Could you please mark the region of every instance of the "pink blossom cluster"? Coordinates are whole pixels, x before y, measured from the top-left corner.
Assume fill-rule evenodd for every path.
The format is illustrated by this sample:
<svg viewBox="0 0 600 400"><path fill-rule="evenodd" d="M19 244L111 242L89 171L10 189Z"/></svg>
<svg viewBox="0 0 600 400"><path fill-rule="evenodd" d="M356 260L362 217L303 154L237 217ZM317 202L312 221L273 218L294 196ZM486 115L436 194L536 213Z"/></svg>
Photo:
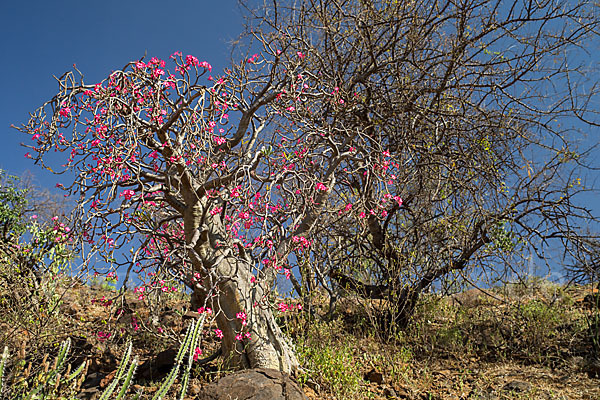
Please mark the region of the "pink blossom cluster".
<svg viewBox="0 0 600 400"><path fill-rule="evenodd" d="M236 318L241 320L242 327L247 325L247 316L245 312L240 312L236 314Z"/></svg>
<svg viewBox="0 0 600 400"><path fill-rule="evenodd" d="M155 290L158 290L164 293L170 293L177 292L178 288L174 286L170 286L165 280L159 280L146 285L140 286L134 288L134 294L138 294L138 300L144 300L145 294Z"/></svg>
<svg viewBox="0 0 600 400"><path fill-rule="evenodd" d="M111 333L110 332L98 331L96 337L97 335L98 340L102 342L110 338L111 337Z"/></svg>
<svg viewBox="0 0 600 400"><path fill-rule="evenodd" d="M217 136L213 136L213 138L214 142L218 145L222 145L222 144L226 143L227 140L225 138Z"/></svg>
<svg viewBox="0 0 600 400"><path fill-rule="evenodd" d="M250 332L247 332L243 333L238 333L235 337L235 338L237 341L241 341L245 339L251 339L251 334Z"/></svg>
<svg viewBox="0 0 600 400"><path fill-rule="evenodd" d="M299 248L302 249L306 249L310 247L311 243L312 242L305 237L303 236L292 236L292 241L293 243L297 243Z"/></svg>
<svg viewBox="0 0 600 400"><path fill-rule="evenodd" d="M327 186L324 183L320 182L316 184L316 189L322 191L327 191L329 190Z"/></svg>
<svg viewBox="0 0 600 400"><path fill-rule="evenodd" d="M278 310L281 312L285 312L295 310L302 310L302 305L299 303L295 305L281 302L278 305Z"/></svg>
<svg viewBox="0 0 600 400"><path fill-rule="evenodd" d="M194 361L198 361L202 353L202 350L198 347L196 347L194 351L193 358Z"/></svg>
<svg viewBox="0 0 600 400"><path fill-rule="evenodd" d="M103 296L99 299L93 299L91 300L91 304L99 303L101 306L108 307L113 304L113 300L108 299L107 300L105 296Z"/></svg>
<svg viewBox="0 0 600 400"><path fill-rule="evenodd" d="M55 243L64 243L72 240L70 233L71 229L63 223L58 222L58 216L52 217L53 225L52 230L54 234L54 239L53 239Z"/></svg>

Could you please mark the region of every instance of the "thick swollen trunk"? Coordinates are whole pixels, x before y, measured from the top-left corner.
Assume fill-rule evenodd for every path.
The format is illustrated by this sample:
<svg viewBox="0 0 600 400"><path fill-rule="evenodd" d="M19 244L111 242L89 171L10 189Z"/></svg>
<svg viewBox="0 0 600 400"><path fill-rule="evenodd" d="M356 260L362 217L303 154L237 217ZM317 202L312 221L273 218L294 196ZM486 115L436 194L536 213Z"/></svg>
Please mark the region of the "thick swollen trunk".
<svg viewBox="0 0 600 400"><path fill-rule="evenodd" d="M280 370L289 373L295 373L298 367L298 362L290 341L286 338L276 322L271 307L268 303L264 291L259 285L251 283L250 265L245 262L237 260L232 257L223 259L214 270L213 277L216 278L218 288L215 296L206 296L204 289L196 288L195 295L197 299L207 299L206 304L215 311L218 328L223 332L222 345L223 354L232 366L243 368L256 368L260 367ZM246 313L246 319L238 317L239 313Z"/></svg>
<svg viewBox="0 0 600 400"><path fill-rule="evenodd" d="M194 287L193 304L211 307L216 317L217 324L223 335L222 342L222 353L231 366L241 368L270 368L294 374L299 365L292 346L275 321L272 305L268 301L268 288L263 287L259 279L252 279L252 263L243 255L228 246L220 220L216 216L210 220L211 226L203 225L203 232L199 238L191 240L196 257L192 257L197 271L203 277L202 284ZM189 232L189 237L193 237L193 232Z"/></svg>

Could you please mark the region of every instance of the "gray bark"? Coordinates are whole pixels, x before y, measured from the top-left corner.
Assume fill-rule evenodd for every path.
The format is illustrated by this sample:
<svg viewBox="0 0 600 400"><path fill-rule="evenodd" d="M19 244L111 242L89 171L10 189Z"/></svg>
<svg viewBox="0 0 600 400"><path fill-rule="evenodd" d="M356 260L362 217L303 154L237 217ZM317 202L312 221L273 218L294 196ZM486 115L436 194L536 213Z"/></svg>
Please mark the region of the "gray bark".
<svg viewBox="0 0 600 400"><path fill-rule="evenodd" d="M273 310L268 298L271 287L261 282L252 283L252 262L236 251L227 239L224 227L218 215L202 217L198 208L194 214L186 216L185 221L186 238L194 268L202 277L202 281L194 286L193 300L198 306L205 305L213 309L218 327L223 332L222 345L222 353L229 365L239 368L270 368L293 374L297 371L299 364L290 341L283 333L275 321ZM241 312L247 313L247 327L235 316ZM249 332L252 337L237 341L236 335L241 332ZM205 224L200 224L203 218Z"/></svg>

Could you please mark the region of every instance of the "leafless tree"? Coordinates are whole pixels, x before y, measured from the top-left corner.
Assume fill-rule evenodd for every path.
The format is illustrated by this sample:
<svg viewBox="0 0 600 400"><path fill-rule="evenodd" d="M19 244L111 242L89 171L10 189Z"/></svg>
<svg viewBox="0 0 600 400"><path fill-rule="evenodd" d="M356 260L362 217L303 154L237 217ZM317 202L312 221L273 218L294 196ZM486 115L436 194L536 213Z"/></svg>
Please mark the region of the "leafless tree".
<svg viewBox="0 0 600 400"><path fill-rule="evenodd" d="M390 318L401 327L406 323L421 292L453 275L487 285L518 272L515 266L531 254L555 268L570 259L578 259L582 245L590 238L584 229L597 219L575 198L592 190L585 181L596 141L592 133L598 129L598 71L590 66L589 51L598 46L598 9L593 3L561 1L349 1L334 1L270 2L255 10L248 31L266 50L283 49L286 54L306 53L301 67L285 69L289 75L312 87L336 88L331 94L346 107L313 102L309 96L303 102L307 111L285 116L306 131L326 129L340 139L357 132L367 142L378 143L379 152L368 151L347 160L335 190L338 199L351 198L356 209L367 212L363 224L347 213L319 225L320 252L329 258L312 257L310 272L304 275L305 290L331 280L368 298L386 299ZM387 149L393 162L379 158ZM397 196L403 199L402 205L388 201ZM585 142L586 131L593 137Z"/></svg>

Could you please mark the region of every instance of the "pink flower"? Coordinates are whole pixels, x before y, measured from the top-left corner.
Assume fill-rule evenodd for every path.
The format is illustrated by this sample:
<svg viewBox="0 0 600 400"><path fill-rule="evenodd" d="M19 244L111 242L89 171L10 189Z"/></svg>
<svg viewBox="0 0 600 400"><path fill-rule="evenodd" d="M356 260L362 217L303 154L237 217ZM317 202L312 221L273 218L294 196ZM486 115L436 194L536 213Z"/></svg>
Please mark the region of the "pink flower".
<svg viewBox="0 0 600 400"><path fill-rule="evenodd" d="M199 66L209 70L209 72L212 71L212 67L208 62L204 61L200 63Z"/></svg>
<svg viewBox="0 0 600 400"><path fill-rule="evenodd" d="M301 52L299 51L296 53L299 58L303 59L305 56L306 55Z"/></svg>
<svg viewBox="0 0 600 400"><path fill-rule="evenodd" d="M102 342L109 338L110 338L111 334L112 333L108 332L99 331L97 334L98 340Z"/></svg>
<svg viewBox="0 0 600 400"><path fill-rule="evenodd" d="M196 347L194 351L193 359L194 361L198 361L199 358L202 353L202 350L198 347Z"/></svg>
<svg viewBox="0 0 600 400"><path fill-rule="evenodd" d="M125 197L126 200L130 200L135 194L136 193L132 190L126 190L122 192L119 197Z"/></svg>
<svg viewBox="0 0 600 400"><path fill-rule="evenodd" d="M219 329L215 329L214 331L217 337L221 339L222 337L223 339L223 332Z"/></svg>
<svg viewBox="0 0 600 400"><path fill-rule="evenodd" d="M158 77L163 75L164 74L164 70L158 68L154 70L153 75L152 73L153 78L157 79Z"/></svg>
<svg viewBox="0 0 600 400"><path fill-rule="evenodd" d="M317 182L316 189L318 190L325 191L329 190L328 187L323 184L324 183L319 182L318 184Z"/></svg>
<svg viewBox="0 0 600 400"><path fill-rule="evenodd" d="M200 65L199 64L199 62L197 58L191 55L187 55L186 58L186 64L196 66Z"/></svg>
<svg viewBox="0 0 600 400"><path fill-rule="evenodd" d="M213 136L213 138L214 142L218 145L220 145L226 142L227 140L224 138L216 136Z"/></svg>

